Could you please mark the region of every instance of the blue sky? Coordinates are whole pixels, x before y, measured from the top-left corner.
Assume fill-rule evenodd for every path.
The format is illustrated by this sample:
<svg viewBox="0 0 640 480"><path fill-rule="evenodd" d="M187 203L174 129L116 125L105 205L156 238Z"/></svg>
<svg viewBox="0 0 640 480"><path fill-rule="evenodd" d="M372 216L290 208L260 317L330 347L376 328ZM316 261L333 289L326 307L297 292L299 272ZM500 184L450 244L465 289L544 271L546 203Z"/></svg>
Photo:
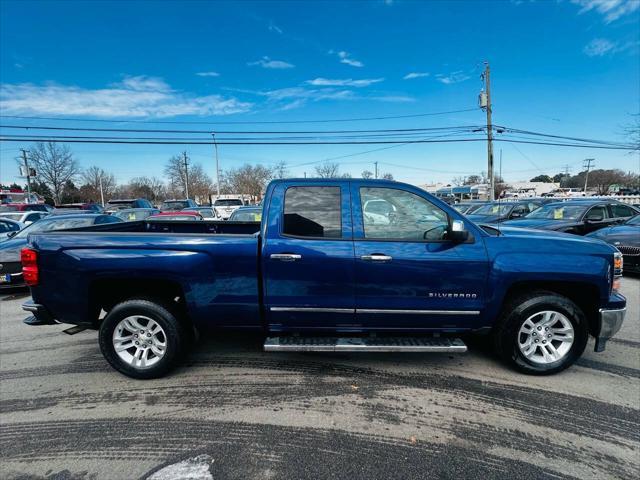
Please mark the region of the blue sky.
<svg viewBox="0 0 640 480"><path fill-rule="evenodd" d="M0 113L6 115L129 120L122 124L12 119L13 124L140 128L206 128L202 125L137 124L133 121L206 121L215 122L313 120L405 115L476 108L483 60L491 61L495 123L523 129L590 138L621 140L622 127L640 108L640 0L489 1L225 2L106 2L0 1L0 6ZM379 162L381 171L391 171L397 179L417 183L448 181L453 177L486 170L486 143L409 145L340 159L341 170L355 175ZM596 158L596 167L639 171L639 157L628 152L497 143L495 160L503 150L503 176L511 181L527 179L540 173L556 173L567 163L577 172L584 158ZM76 145L72 147L83 166L97 165L111 171L122 182L139 175L161 175L165 159L185 149L213 175L212 146ZM220 146L221 169L233 168L245 162L271 164L285 160L293 174L313 173L313 162L371 150L377 146L229 146ZM478 109L461 113L379 121L276 126L280 129L324 129L415 128L483 124L485 114ZM4 143L0 145L0 179L4 184L15 180L17 149L28 144ZM247 130L258 126L216 124L211 128Z"/></svg>

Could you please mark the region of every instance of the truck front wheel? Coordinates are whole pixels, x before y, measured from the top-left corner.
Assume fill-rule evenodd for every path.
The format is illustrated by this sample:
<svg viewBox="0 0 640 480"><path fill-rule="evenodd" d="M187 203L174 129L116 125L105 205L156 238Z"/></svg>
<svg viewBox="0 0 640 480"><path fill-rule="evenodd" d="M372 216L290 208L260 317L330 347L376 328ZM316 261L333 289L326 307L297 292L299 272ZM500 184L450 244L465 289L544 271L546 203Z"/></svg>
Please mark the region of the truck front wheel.
<svg viewBox="0 0 640 480"><path fill-rule="evenodd" d="M185 340L184 330L170 309L158 302L145 299L131 299L118 304L110 311L101 324L99 332L99 340L101 351L108 362L117 370L130 377L140 379L158 378L175 366Z"/></svg>
<svg viewBox="0 0 640 480"><path fill-rule="evenodd" d="M583 312L576 304L566 297L547 291L537 291L518 296L506 304L501 317L494 332L494 341L497 352L503 359L520 371L529 374L545 375L556 373L565 369L574 363L584 351L588 338L587 321Z"/></svg>

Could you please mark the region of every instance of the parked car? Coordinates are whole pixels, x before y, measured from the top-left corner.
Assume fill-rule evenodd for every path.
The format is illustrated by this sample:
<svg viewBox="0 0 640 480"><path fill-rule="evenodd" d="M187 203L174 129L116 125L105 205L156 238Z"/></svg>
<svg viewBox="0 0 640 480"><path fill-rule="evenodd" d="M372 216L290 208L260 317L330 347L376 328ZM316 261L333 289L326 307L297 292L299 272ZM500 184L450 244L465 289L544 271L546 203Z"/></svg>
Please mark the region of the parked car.
<svg viewBox="0 0 640 480"><path fill-rule="evenodd" d="M509 201L497 201L484 204L471 213L466 215L469 220L478 223L501 223L510 220L519 220L539 208L545 201L543 200L537 200L525 199L527 200Z"/></svg>
<svg viewBox="0 0 640 480"><path fill-rule="evenodd" d="M13 232L17 232L24 228L24 225L20 223L10 219L0 218L0 241L5 240L10 237Z"/></svg>
<svg viewBox="0 0 640 480"><path fill-rule="evenodd" d="M104 213L104 208L100 204L94 203L70 203L68 204L64 204L56 205L55 208L57 210L65 209L82 210L88 211L92 213Z"/></svg>
<svg viewBox="0 0 640 480"><path fill-rule="evenodd" d="M262 212L263 208L255 206L245 206L237 209L232 213L228 220L230 221L249 222L261 222Z"/></svg>
<svg viewBox="0 0 640 480"><path fill-rule="evenodd" d="M194 212L198 212L206 220L211 220L219 218L215 211L215 209L211 206L202 206L200 207L192 207L185 209Z"/></svg>
<svg viewBox="0 0 640 480"><path fill-rule="evenodd" d="M455 209L462 214L467 215L473 213L487 203L486 201L476 200L478 201L467 201L458 203L451 206Z"/></svg>
<svg viewBox="0 0 640 480"><path fill-rule="evenodd" d="M137 209L150 209L155 208L149 200L141 198L137 199L114 199L108 201L104 208L105 213L112 214L122 210Z"/></svg>
<svg viewBox="0 0 640 480"><path fill-rule="evenodd" d="M219 198L214 201L213 205L218 216L224 220L227 220L235 210L243 206L244 205L242 199L238 198Z"/></svg>
<svg viewBox="0 0 640 480"><path fill-rule="evenodd" d="M197 203L193 200L189 199L184 199L182 200L167 200L162 203L161 207L161 211L175 211L188 209L192 208L196 208L198 207Z"/></svg>
<svg viewBox="0 0 640 480"><path fill-rule="evenodd" d="M24 286L24 281L20 261L20 250L27 245L27 238L29 234L49 232L59 230L76 228L102 224L122 222L123 221L112 216L100 214L89 214L71 215L60 216L50 216L28 226L19 231L13 231L10 238L0 243L0 287L11 287Z"/></svg>
<svg viewBox="0 0 640 480"><path fill-rule="evenodd" d="M464 333L491 333L497 353L514 368L529 374L551 374L565 369L581 357L590 334L596 337L595 351L603 351L607 340L621 328L627 301L617 292L623 257L612 245L586 238L512 228L481 227L418 187L385 180L339 179L289 179L272 181L265 192L263 220L257 235L253 223L221 222L137 222L138 231L127 224L104 226L107 231L60 232L31 234L23 255L23 271L33 299L23 306L34 316L24 322L35 326L57 321L99 330L99 345L104 356L115 369L134 378L158 377L168 371L188 348L193 332L217 329L264 332L266 351L325 351L462 352L467 348L458 336ZM364 200L378 199L393 205L394 222L372 225L362 213Z"/></svg>
<svg viewBox="0 0 640 480"><path fill-rule="evenodd" d="M160 209L150 208L132 208L128 209L123 209L115 211L112 215L121 219L124 221L138 221L143 220L149 217L160 213Z"/></svg>
<svg viewBox="0 0 640 480"><path fill-rule="evenodd" d="M617 223L621 223L640 212L633 207L614 200L590 199L581 199L550 203L545 205L516 222L505 222L504 225L510 225L527 228L550 230L583 235Z"/></svg>
<svg viewBox="0 0 640 480"><path fill-rule="evenodd" d="M30 211L51 212L54 208L47 204L36 204L14 203L9 204L4 204L0 206L0 215L2 212L21 211Z"/></svg>
<svg viewBox="0 0 640 480"><path fill-rule="evenodd" d="M169 220L174 221L183 221L204 220L203 216L197 211L185 210L181 210L179 211L164 211L148 217L149 220L161 220L165 221Z"/></svg>
<svg viewBox="0 0 640 480"><path fill-rule="evenodd" d="M46 212L34 211L25 210L27 211L9 212L0 212L0 217L16 221L26 226L50 215Z"/></svg>
<svg viewBox="0 0 640 480"><path fill-rule="evenodd" d="M636 273L640 273L640 215L636 215L622 224L606 227L588 234L587 237L601 239L608 243L613 245L623 254L625 270Z"/></svg>

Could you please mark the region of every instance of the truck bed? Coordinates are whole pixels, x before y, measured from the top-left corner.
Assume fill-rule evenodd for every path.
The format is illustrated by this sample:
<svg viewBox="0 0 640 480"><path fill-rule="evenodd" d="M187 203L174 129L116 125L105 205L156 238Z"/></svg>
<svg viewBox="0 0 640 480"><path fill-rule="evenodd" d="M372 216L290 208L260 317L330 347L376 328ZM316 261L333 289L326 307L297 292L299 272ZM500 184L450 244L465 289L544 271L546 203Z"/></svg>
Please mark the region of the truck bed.
<svg viewBox="0 0 640 480"><path fill-rule="evenodd" d="M156 297L175 300L190 312L195 324L202 328L209 326L239 328L260 328L259 222L159 221L154 220L100 225L84 228L29 235L30 245L38 250L41 284L32 288L33 301L47 305L52 317L66 323L91 326L97 322L96 299L103 309L109 308L109 300L125 292L138 292L139 297Z"/></svg>

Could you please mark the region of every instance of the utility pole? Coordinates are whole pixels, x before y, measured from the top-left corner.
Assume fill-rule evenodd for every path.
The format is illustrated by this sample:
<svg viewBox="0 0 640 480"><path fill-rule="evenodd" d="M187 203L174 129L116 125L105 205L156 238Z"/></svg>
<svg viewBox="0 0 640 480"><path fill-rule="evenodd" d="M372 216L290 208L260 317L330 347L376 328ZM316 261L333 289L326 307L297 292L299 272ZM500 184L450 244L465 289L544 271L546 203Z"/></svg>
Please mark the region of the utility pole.
<svg viewBox="0 0 640 480"><path fill-rule="evenodd" d="M595 159L591 158L587 159L585 159L583 163L583 168L586 168L585 183L584 190L584 194L586 195L588 183L588 178L590 169L592 165L592 162L595 162Z"/></svg>
<svg viewBox="0 0 640 480"><path fill-rule="evenodd" d="M571 168L569 164L565 164L564 168L563 166L564 174L560 180L560 187L562 187L563 181L563 180L567 179L570 175L570 172Z"/></svg>
<svg viewBox="0 0 640 480"><path fill-rule="evenodd" d="M23 161L24 161L24 166L26 171L27 185L28 195L29 201L26 203L30 203L31 199L31 187L30 183L31 173L28 162L28 158L27 153L28 153L25 149L21 149Z"/></svg>
<svg viewBox="0 0 640 480"><path fill-rule="evenodd" d="M102 175L100 175L99 180L99 185L101 198L101 202L103 209L105 205L104 198L103 186L102 179Z"/></svg>
<svg viewBox="0 0 640 480"><path fill-rule="evenodd" d="M216 171L216 181L217 197L220 197L220 175L218 154L218 150L217 143L215 137L215 131L212 135L214 144L215 153Z"/></svg>
<svg viewBox="0 0 640 480"><path fill-rule="evenodd" d="M375 170L375 179L379 178L378 177L378 162L376 162L378 161L374 162Z"/></svg>
<svg viewBox="0 0 640 480"><path fill-rule="evenodd" d="M184 151L183 154L183 164L185 172L185 191L186 199L189 199L188 180L189 182L188 171L188 159L186 151Z"/></svg>
<svg viewBox="0 0 640 480"><path fill-rule="evenodd" d="M494 184L493 147L492 142L493 138L492 115L492 108L490 82L490 67L489 62L485 62L485 70L482 75L485 85L486 92L481 92L480 97L480 107L486 111L487 123L487 142L488 164L488 174L490 185L490 200L495 200Z"/></svg>

